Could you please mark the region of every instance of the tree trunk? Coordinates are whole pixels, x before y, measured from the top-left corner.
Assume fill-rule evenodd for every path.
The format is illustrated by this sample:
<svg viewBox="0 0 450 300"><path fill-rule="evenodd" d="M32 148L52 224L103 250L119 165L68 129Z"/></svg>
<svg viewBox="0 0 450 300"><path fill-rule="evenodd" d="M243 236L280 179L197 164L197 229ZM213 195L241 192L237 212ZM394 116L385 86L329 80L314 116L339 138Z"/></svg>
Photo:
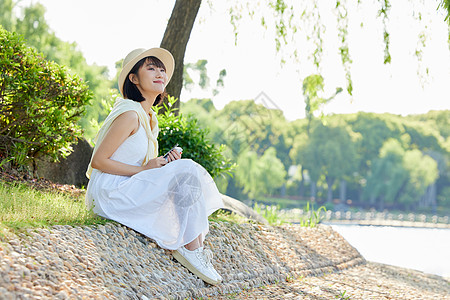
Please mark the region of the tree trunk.
<svg viewBox="0 0 450 300"><path fill-rule="evenodd" d="M419 204L420 207L424 207L433 209L432 210L433 214L436 214L437 203L436 200L436 183L432 183L434 184L429 185L426 190L424 194L421 198Z"/></svg>
<svg viewBox="0 0 450 300"><path fill-rule="evenodd" d="M359 204L359 206L363 206L365 203L363 203L363 191L362 187L358 187L357 194L357 201Z"/></svg>
<svg viewBox="0 0 450 300"><path fill-rule="evenodd" d="M310 183L311 194L310 197L311 201L315 201L316 199L316 182L312 181Z"/></svg>
<svg viewBox="0 0 450 300"><path fill-rule="evenodd" d="M286 195L286 184L284 183L281 188L280 191L280 195L281 197L285 197Z"/></svg>
<svg viewBox="0 0 450 300"><path fill-rule="evenodd" d="M346 203L346 189L347 183L343 178L340 182L340 199L341 203Z"/></svg>
<svg viewBox="0 0 450 300"><path fill-rule="evenodd" d="M168 94L178 99L173 107L179 109L180 105L180 96L183 83L184 58L187 45L195 20L201 4L201 0L177 0L173 9L164 34L160 47L166 49L171 52L175 60L175 69L170 83L167 87L166 90ZM160 108L159 113L164 113L164 109ZM167 98L164 102L167 103Z"/></svg>
<svg viewBox="0 0 450 300"><path fill-rule="evenodd" d="M299 186L299 193L300 199L303 199L304 197L304 192L305 194L304 190L305 186L304 181L304 170L302 166L301 169L302 167L301 172L301 178Z"/></svg>
<svg viewBox="0 0 450 300"><path fill-rule="evenodd" d="M376 196L372 193L370 196L369 203L369 207L371 208L375 206L376 202Z"/></svg>
<svg viewBox="0 0 450 300"><path fill-rule="evenodd" d="M431 200L432 212L433 214L437 214L437 198L436 200L437 191L436 182L435 182L431 185L430 190L431 188L430 195Z"/></svg>
<svg viewBox="0 0 450 300"><path fill-rule="evenodd" d="M384 195L383 195L379 197L378 209L379 211L383 211L384 209Z"/></svg>
<svg viewBox="0 0 450 300"><path fill-rule="evenodd" d="M332 201L332 196L333 198L332 191L333 179L327 176L326 178L328 190L327 191L327 203L331 203Z"/></svg>

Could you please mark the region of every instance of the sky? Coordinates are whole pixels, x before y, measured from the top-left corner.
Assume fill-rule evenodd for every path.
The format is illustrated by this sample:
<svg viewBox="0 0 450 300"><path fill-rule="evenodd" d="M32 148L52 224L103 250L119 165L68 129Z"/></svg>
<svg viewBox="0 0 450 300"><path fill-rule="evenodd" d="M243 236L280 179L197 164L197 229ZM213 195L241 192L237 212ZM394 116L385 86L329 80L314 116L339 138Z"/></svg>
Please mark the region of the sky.
<svg viewBox="0 0 450 300"><path fill-rule="evenodd" d="M431 110L450 109L450 96L448 92L450 81L450 54L448 42L448 28L442 12L436 11L437 1L405 0L391 1L392 6L388 26L391 37L390 48L393 62L387 66L383 64L382 24L376 17L376 3L367 1L358 8L349 6L349 33L348 37L352 61L351 70L354 90L352 97L344 91L322 109L326 114L349 113L360 111L381 113L385 112L402 115L425 113ZM192 98L212 98L214 104L218 110L232 100L257 99L263 93L272 107L281 109L288 120L294 120L305 116L302 92L302 82L305 77L317 72L306 55L311 46L297 36L277 53L275 46L273 25L264 30L257 16L253 20L245 14L238 27L238 38L236 44L228 10L230 1L203 1L188 43L184 63L193 63L200 59L208 60L207 69L213 86L221 69L226 69L225 86L215 98L210 89L204 91L199 88L182 91L181 100L186 101ZM175 1L163 0L95 0L23 0L16 9L38 2L46 7L46 19L52 29L60 39L77 44L89 63L108 66L113 76L115 62L123 58L133 49L159 47ZM320 1L320 8L326 29L324 36L324 53L320 72L325 78L325 90L322 97L330 97L337 87L346 87L345 75L338 53L335 17L332 8L334 1ZM418 36L426 23L426 46L423 50L423 62L419 64L414 54L418 44ZM410 2L416 2L422 15L424 25L418 26L414 19ZM304 59L297 63L288 56L293 48L299 49ZM425 74L426 66L429 70L428 75L420 77L417 72ZM285 65L280 63L282 58L286 60ZM268 10L258 8L268 15ZM269 24L272 20L266 16Z"/></svg>

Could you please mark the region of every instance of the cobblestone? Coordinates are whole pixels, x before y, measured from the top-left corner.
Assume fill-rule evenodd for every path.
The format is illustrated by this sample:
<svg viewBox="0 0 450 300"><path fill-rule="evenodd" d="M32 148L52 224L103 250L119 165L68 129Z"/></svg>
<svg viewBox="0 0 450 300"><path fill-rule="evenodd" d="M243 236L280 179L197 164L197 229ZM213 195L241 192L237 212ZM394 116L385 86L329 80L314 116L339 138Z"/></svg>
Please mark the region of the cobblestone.
<svg viewBox="0 0 450 300"><path fill-rule="evenodd" d="M307 228L296 225L271 226L246 223L211 222L210 232L204 244L214 252L213 264L223 278L223 282L216 286L206 284L172 259L171 251L161 249L153 241L126 227L115 223L87 227L55 226L50 229L30 229L27 234L22 234L0 245L0 299L7 299L154 299L184 299L189 298L229 299L234 296L238 299L327 299L338 297L342 299L350 295L352 299L398 299L445 299L449 292L449 281L438 277L430 277L421 273L366 262L362 256L336 232L329 226L321 225L315 228Z"/></svg>

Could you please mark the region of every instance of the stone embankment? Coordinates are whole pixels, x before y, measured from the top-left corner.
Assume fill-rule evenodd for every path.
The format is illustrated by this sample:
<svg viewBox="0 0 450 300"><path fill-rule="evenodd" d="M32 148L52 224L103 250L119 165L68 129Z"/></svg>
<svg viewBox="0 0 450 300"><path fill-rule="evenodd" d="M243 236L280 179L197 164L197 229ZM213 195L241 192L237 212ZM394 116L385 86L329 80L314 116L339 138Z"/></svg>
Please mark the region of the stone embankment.
<svg viewBox="0 0 450 300"><path fill-rule="evenodd" d="M151 240L124 226L115 223L88 227L56 226L50 229L33 229L5 243L0 244L0 294L2 299L151 299L158 298L181 299L195 297L214 298L288 280L294 278L336 273L349 268L365 264L364 258L337 233L327 226L321 225L315 228L306 228L295 225L288 225L277 227L253 224L237 224L225 222L211 222L210 231L205 243L214 253L214 265L223 278L223 283L217 286L210 286L190 273L172 258L171 252L160 248Z"/></svg>

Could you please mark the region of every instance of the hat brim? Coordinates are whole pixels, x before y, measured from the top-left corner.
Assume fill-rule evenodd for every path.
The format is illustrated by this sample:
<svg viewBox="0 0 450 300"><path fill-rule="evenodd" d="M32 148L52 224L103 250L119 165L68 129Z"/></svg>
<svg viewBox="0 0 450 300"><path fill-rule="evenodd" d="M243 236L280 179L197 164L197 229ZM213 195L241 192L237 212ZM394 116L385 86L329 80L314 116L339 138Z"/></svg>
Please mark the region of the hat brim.
<svg viewBox="0 0 450 300"><path fill-rule="evenodd" d="M167 78L166 87L169 82L173 74L175 64L174 59L172 55L168 50L161 48L152 48L142 52L133 58L128 62L123 67L119 75L118 84L120 92L124 97L123 86L126 78L129 73L136 63L142 59L149 56L153 56L159 59L164 65L166 69Z"/></svg>

